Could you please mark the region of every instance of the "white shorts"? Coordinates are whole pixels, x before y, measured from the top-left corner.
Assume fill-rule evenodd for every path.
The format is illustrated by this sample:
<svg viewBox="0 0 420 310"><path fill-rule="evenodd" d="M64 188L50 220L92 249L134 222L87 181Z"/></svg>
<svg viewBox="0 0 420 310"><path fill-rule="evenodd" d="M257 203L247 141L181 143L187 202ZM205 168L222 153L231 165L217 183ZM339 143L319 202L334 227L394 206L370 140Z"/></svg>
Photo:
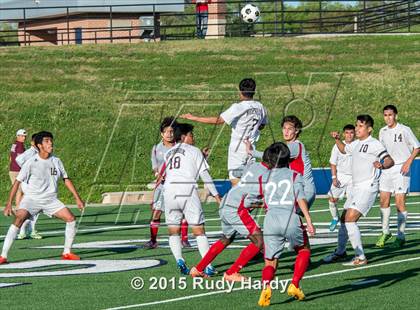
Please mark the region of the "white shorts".
<svg viewBox="0 0 420 310"><path fill-rule="evenodd" d="M67 207L59 200L57 198L48 200L38 200L28 197L25 194L19 206L19 209L23 209L28 211L32 217L36 216L37 214L41 212L50 217L52 217L54 214L63 209Z"/></svg>
<svg viewBox="0 0 420 310"><path fill-rule="evenodd" d="M401 170L402 164L397 164L399 165L395 165L389 169L383 170L380 179L379 191L384 192L388 192L398 194L406 194L409 192L410 178L410 174L406 175L401 174Z"/></svg>
<svg viewBox="0 0 420 310"><path fill-rule="evenodd" d="M374 204L376 198L378 193L378 184L372 184L368 183L370 184L358 185L354 186L349 194L348 198L344 205L344 210L350 209L354 209L360 212L364 216L366 216Z"/></svg>
<svg viewBox="0 0 420 310"><path fill-rule="evenodd" d="M242 141L237 143L229 144L228 157L228 163L229 179L236 179L241 178L244 169L247 165L249 160L252 160L252 157L247 154L245 145Z"/></svg>
<svg viewBox="0 0 420 310"><path fill-rule="evenodd" d="M161 183L154 191L152 206L152 209L155 211L164 211L164 203L163 190L163 186Z"/></svg>
<svg viewBox="0 0 420 310"><path fill-rule="evenodd" d="M198 193L197 188L189 186L185 187L180 185L175 185L175 188L165 188L164 192L165 208L165 220L167 225L180 226L183 218L185 218L189 225L202 225L205 221L200 199Z"/></svg>
<svg viewBox="0 0 420 310"><path fill-rule="evenodd" d="M343 199L345 195L348 199L351 189L352 185L352 176L350 175L338 175L337 178L340 183L340 187L336 187L332 184L329 192L329 196L333 198Z"/></svg>

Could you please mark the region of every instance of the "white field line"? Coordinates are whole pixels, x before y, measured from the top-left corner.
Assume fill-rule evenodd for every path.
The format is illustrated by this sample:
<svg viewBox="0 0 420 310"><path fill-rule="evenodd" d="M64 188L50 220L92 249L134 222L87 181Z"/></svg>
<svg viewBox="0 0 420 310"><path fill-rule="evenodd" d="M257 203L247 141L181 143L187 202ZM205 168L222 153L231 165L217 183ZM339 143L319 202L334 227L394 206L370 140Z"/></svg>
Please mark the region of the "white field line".
<svg viewBox="0 0 420 310"><path fill-rule="evenodd" d="M136 228L147 228L151 225L147 224L134 224L132 225L126 225L110 226L94 228L90 228L78 229L77 233L78 232L92 232L109 231L121 229ZM53 231L42 231L42 235L56 235L64 233L64 230L57 230ZM216 218L212 218L206 219L206 222L216 221L220 221L220 217ZM320 210L314 210L310 213L321 212L329 212L329 209L322 209ZM416 205L419 204L420 206L420 201L418 202L407 202L406 204ZM413 224L417 225L417 222L412 222L408 221L407 223L408 225ZM5 235L0 235L0 239L4 239ZM266 215L258 215L255 217L262 217ZM319 223L317 224L325 225L325 223ZM409 214L408 220L410 220L410 212ZM420 213L413 213L413 215L416 215ZM413 217L413 219L417 219L417 216ZM363 217L361 223L363 227ZM379 207L379 205L375 205L374 207ZM377 226L379 222L375 222ZM374 219L376 217L371 217Z"/></svg>
<svg viewBox="0 0 420 310"><path fill-rule="evenodd" d="M219 294L225 294L228 292L225 290L220 290L218 291L214 291L200 294L192 295L176 298L163 300L152 302L122 306L111 308L105 310L118 310L143 307L162 304L169 303L196 298L204 297ZM318 274L305 276L303 279L311 279L316 278L338 274L352 272L367 269L384 266L406 262L420 260L420 256L411 258L382 263L371 265L364 266L355 268L353 267L349 269L341 270ZM231 291L236 291L243 290L243 288L235 288ZM292 279L288 279L289 281Z"/></svg>

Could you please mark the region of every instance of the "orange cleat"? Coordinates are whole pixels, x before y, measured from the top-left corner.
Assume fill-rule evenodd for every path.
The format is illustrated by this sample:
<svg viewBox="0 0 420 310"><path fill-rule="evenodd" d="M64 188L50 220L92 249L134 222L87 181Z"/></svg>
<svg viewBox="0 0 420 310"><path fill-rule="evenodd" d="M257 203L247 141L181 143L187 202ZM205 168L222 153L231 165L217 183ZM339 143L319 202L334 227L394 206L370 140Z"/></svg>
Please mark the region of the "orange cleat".
<svg viewBox="0 0 420 310"><path fill-rule="evenodd" d="M196 267L192 267L190 271L190 275L193 277L199 277L208 278L208 276L203 272L198 271Z"/></svg>
<svg viewBox="0 0 420 310"><path fill-rule="evenodd" d="M73 253L68 253L66 254L62 254L62 260L80 260L80 257L77 255Z"/></svg>
<svg viewBox="0 0 420 310"><path fill-rule="evenodd" d="M3 264L7 264L8 263L7 258L5 258L1 256L0 257L0 265Z"/></svg>

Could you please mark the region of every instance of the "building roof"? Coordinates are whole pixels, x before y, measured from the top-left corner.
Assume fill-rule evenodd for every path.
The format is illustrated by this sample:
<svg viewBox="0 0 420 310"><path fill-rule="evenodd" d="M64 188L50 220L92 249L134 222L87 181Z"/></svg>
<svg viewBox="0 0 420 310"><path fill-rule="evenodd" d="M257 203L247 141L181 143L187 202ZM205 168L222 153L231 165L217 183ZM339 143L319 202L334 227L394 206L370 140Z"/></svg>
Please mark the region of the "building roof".
<svg viewBox="0 0 420 310"><path fill-rule="evenodd" d="M179 0L0 0L0 21L3 20L15 21L24 19L24 11L27 19L34 18L53 17L67 14L67 7L71 14L86 13L108 13L112 5L112 13L153 13L153 4L155 4L155 12L184 12L184 6L183 1Z"/></svg>

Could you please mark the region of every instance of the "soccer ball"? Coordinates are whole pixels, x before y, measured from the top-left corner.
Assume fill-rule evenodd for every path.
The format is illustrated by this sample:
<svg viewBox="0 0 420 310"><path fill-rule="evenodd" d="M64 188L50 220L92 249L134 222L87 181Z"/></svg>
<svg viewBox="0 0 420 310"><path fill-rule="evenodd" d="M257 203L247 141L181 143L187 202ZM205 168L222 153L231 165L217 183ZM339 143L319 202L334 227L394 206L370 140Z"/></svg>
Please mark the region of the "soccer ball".
<svg viewBox="0 0 420 310"><path fill-rule="evenodd" d="M241 16L244 22L249 23L254 23L259 19L260 13L259 8L253 4L247 4L242 8L241 12Z"/></svg>

